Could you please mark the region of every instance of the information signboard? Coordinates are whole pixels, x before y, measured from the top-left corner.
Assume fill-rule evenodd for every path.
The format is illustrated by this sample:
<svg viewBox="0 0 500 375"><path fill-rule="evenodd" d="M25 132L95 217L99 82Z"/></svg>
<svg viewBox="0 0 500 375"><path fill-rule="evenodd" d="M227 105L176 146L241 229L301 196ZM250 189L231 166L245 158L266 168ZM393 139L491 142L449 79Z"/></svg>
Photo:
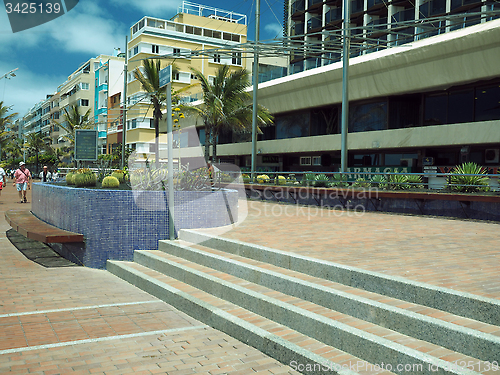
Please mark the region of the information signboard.
<svg viewBox="0 0 500 375"><path fill-rule="evenodd" d="M75 160L88 161L93 161L97 160L97 144L98 134L97 130L93 129L76 129L75 132Z"/></svg>
<svg viewBox="0 0 500 375"><path fill-rule="evenodd" d="M171 82L171 65L168 65L167 67L159 71L159 84L160 88L162 88Z"/></svg>

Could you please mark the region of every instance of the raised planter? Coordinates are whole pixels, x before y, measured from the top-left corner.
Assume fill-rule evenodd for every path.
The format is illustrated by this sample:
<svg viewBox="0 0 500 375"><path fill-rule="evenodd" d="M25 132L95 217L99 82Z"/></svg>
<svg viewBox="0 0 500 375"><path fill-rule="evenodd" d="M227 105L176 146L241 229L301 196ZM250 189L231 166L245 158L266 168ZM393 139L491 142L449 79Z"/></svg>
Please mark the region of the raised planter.
<svg viewBox="0 0 500 375"><path fill-rule="evenodd" d="M426 215L482 220L500 221L500 194L491 195L431 192L405 191L387 191L374 189L334 188L327 188L284 186L257 184L246 184L245 187L248 198L255 198L265 200L347 209L355 209L363 211L371 211L390 212L407 214Z"/></svg>
<svg viewBox="0 0 500 375"><path fill-rule="evenodd" d="M76 263L95 268L105 268L107 259L120 260L133 260L133 250L144 250L157 249L159 240L169 239L167 196L164 191L142 191L91 189L75 188L46 183L34 183L32 195L32 213L40 219L61 229L84 234L85 244L54 244L54 249L64 257ZM175 232L181 229L208 228L228 225L237 220L238 206L238 192L234 190L221 190L217 191L175 191Z"/></svg>

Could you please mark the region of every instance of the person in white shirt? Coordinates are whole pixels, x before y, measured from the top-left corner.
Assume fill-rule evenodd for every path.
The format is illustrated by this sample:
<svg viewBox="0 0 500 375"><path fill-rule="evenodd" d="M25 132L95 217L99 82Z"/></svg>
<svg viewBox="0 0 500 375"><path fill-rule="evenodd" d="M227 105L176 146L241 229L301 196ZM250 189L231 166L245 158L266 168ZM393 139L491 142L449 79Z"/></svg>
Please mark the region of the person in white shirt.
<svg viewBox="0 0 500 375"><path fill-rule="evenodd" d="M43 170L44 171L40 172L39 177L40 178L42 182L50 182L52 179L52 175L50 171L49 171L47 166L43 166Z"/></svg>

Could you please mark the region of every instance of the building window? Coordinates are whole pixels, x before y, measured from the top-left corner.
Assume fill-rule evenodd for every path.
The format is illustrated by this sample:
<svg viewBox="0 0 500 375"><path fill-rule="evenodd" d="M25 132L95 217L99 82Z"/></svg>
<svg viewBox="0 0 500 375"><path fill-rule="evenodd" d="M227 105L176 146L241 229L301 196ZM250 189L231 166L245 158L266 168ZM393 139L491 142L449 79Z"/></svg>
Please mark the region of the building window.
<svg viewBox="0 0 500 375"><path fill-rule="evenodd" d="M439 125L447 123L447 118L448 98L447 94L440 94L436 95L426 95L424 99L424 126L431 125Z"/></svg>
<svg viewBox="0 0 500 375"><path fill-rule="evenodd" d="M387 102L378 102L355 105L351 106L349 113L349 132L359 132L381 130L387 129Z"/></svg>
<svg viewBox="0 0 500 375"><path fill-rule="evenodd" d="M159 54L159 46L157 45L152 45L152 53L157 54Z"/></svg>
<svg viewBox="0 0 500 375"><path fill-rule="evenodd" d="M309 128L310 120L309 111L303 111L299 112L296 112L292 114L283 115L275 118L276 128L276 139L284 139L301 137L305 137L309 136Z"/></svg>
<svg viewBox="0 0 500 375"><path fill-rule="evenodd" d="M180 79L180 75L177 71L177 73L172 74L172 80L179 81Z"/></svg>
<svg viewBox="0 0 500 375"><path fill-rule="evenodd" d="M310 156L308 157L300 157L300 165L303 166L308 166L312 164L311 158Z"/></svg>
<svg viewBox="0 0 500 375"><path fill-rule="evenodd" d="M496 85L491 87L477 87L475 95L475 121L481 121L496 120L500 119L500 86Z"/></svg>
<svg viewBox="0 0 500 375"><path fill-rule="evenodd" d="M214 54L213 62L216 63L220 63L221 61L221 56L218 54Z"/></svg>
<svg viewBox="0 0 500 375"><path fill-rule="evenodd" d="M133 55L134 55L138 54L139 50L138 51L138 46L135 46L133 49Z"/></svg>
<svg viewBox="0 0 500 375"><path fill-rule="evenodd" d="M80 102L80 106L89 106L89 100L87 99L81 99Z"/></svg>
<svg viewBox="0 0 500 375"><path fill-rule="evenodd" d="M235 65L242 65L241 53L233 53L232 56L232 64Z"/></svg>
<svg viewBox="0 0 500 375"><path fill-rule="evenodd" d="M389 100L389 129L394 129L415 127L420 126L420 119L421 97L420 95L401 95L403 96L391 97Z"/></svg>
<svg viewBox="0 0 500 375"><path fill-rule="evenodd" d="M81 84L80 85L82 90L89 90L89 83L81 82Z"/></svg>
<svg viewBox="0 0 500 375"><path fill-rule="evenodd" d="M472 122L474 119L474 90L470 89L470 90L450 92L448 98L448 117L447 122L450 124L457 123L461 123Z"/></svg>
<svg viewBox="0 0 500 375"><path fill-rule="evenodd" d="M179 48L173 48L173 55L177 57L180 57L181 51L181 49Z"/></svg>
<svg viewBox="0 0 500 375"><path fill-rule="evenodd" d="M321 166L321 156L316 156L312 157L312 165L317 166Z"/></svg>
<svg viewBox="0 0 500 375"><path fill-rule="evenodd" d="M155 120L154 119L150 119L150 128L155 128L155 121L154 123Z"/></svg>

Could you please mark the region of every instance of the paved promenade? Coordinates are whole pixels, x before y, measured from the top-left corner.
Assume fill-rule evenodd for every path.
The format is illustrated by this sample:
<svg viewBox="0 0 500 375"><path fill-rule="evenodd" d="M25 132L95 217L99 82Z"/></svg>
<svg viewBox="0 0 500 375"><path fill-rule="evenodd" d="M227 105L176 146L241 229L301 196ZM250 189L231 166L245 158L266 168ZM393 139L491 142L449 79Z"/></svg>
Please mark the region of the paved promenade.
<svg viewBox="0 0 500 375"><path fill-rule="evenodd" d="M0 373L19 374L248 374L256 373L263 374L295 373L290 367L283 365L252 348L195 320L105 271L79 267L46 268L27 259L9 242L5 233L10 228L3 218L6 209L30 209L30 204L18 204L17 193L10 182L0 198ZM500 224L370 213L359 214L260 202L249 202L247 219L224 236L380 272L386 273L494 298L500 298L500 228Z"/></svg>
<svg viewBox="0 0 500 375"><path fill-rule="evenodd" d="M4 212L9 209L30 209L31 204L18 204L17 193L10 182L0 197L0 374L38 374L42 375L69 374L170 374L174 375L195 374L297 374L292 369L219 331L205 325L105 271L79 267L46 268L25 258L7 239L5 232L11 228L4 219Z"/></svg>

